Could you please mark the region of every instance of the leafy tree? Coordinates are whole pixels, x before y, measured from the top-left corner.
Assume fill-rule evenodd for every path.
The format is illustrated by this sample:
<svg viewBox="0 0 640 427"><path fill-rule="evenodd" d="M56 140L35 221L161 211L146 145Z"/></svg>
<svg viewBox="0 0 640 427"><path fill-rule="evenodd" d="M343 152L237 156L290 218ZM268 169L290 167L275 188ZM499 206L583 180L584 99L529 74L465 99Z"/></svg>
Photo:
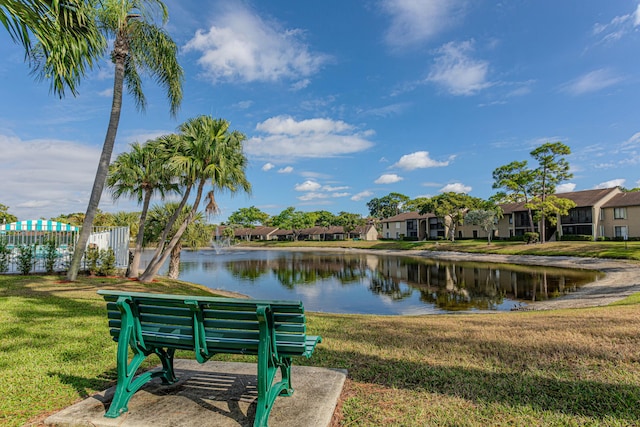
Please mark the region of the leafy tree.
<svg viewBox="0 0 640 427"><path fill-rule="evenodd" d="M455 231L458 224L462 224L467 211L488 206L487 202L481 199L470 196L462 193L446 192L428 199L421 207L420 214L431 213L444 220L445 224L449 229L450 240L455 242Z"/></svg>
<svg viewBox="0 0 640 427"><path fill-rule="evenodd" d="M487 236L488 244L490 244L492 239L493 231L497 228L496 223L498 218L497 214L495 210L483 209L474 209L466 213L464 217L464 221L469 224L476 225L480 226L482 230L486 232Z"/></svg>
<svg viewBox="0 0 640 427"><path fill-rule="evenodd" d="M315 226L321 227L325 232L323 235L323 240L326 240L326 231L333 225L337 224L337 217L329 211L323 210L313 212L315 219Z"/></svg>
<svg viewBox="0 0 640 427"><path fill-rule="evenodd" d="M277 215L271 218L271 224L276 227L283 229L287 229L292 231L294 237L294 241L297 241L300 234L303 229L312 227L315 222L315 216L306 212L296 211L294 207L288 207Z"/></svg>
<svg viewBox="0 0 640 427"><path fill-rule="evenodd" d="M348 235L359 226L363 226L365 223L365 219L361 215L342 211L337 216L337 224L343 227L344 230Z"/></svg>
<svg viewBox="0 0 640 427"><path fill-rule="evenodd" d="M1 204L0 205L0 224L16 222L18 220L16 216L9 213L8 211L9 207L5 205Z"/></svg>
<svg viewBox="0 0 640 427"><path fill-rule="evenodd" d="M420 210L420 207L429 199L426 197L417 197L417 198L407 201L403 206L405 210L405 212L416 212Z"/></svg>
<svg viewBox="0 0 640 427"><path fill-rule="evenodd" d="M409 197L399 193L392 192L386 196L379 198L375 198L369 201L367 204L371 216L375 218L380 218L382 219L394 216L406 211L404 208L405 204L410 201Z"/></svg>
<svg viewBox="0 0 640 427"><path fill-rule="evenodd" d="M139 228L139 224L141 212L135 212L119 211L112 214L113 225L117 227L129 227L131 237L132 236L137 236Z"/></svg>
<svg viewBox="0 0 640 427"><path fill-rule="evenodd" d="M547 195L544 201L538 197L534 197L527 207L534 209L536 213L534 216L535 220L540 221L543 225L547 222L552 226L556 227L558 216L562 216L567 215L570 209L576 206L575 202L571 200L553 195ZM540 239L543 244L545 240L544 230L546 227L542 226Z"/></svg>
<svg viewBox="0 0 640 427"><path fill-rule="evenodd" d="M540 230L542 243L546 242L545 235L545 229L546 219L549 218L552 225L556 224L556 215L566 215L571 208L575 207L575 203L569 200L552 196L555 192L558 184L573 177L573 174L569 172L570 167L568 162L564 156L571 154L570 148L566 145L560 142L546 143L535 149L530 153L533 158L538 161L538 167L535 171L537 194L535 198L528 203L529 207L537 211L541 219L541 225Z"/></svg>
<svg viewBox="0 0 640 427"><path fill-rule="evenodd" d="M269 219L269 215L254 206L247 208L241 208L231 214L228 219L228 222L232 224L236 224L248 230L247 240L251 240L251 231L256 225L263 224Z"/></svg>
<svg viewBox="0 0 640 427"><path fill-rule="evenodd" d="M181 238L186 229L193 220L203 199L204 186L209 182L213 187L204 198L207 200L206 212L217 212L218 208L215 199L215 190L235 192L242 190L249 193L252 188L245 175L247 160L243 152L242 143L247 136L237 131L229 132L229 124L226 120L213 118L209 116L200 116L189 120L180 126L180 141L169 161L179 177L183 196L178 208L167 222L158 246L146 269L138 280L149 283L155 276ZM173 237L166 244L169 233L190 197L192 189L196 190L194 201L188 215L182 220Z"/></svg>
<svg viewBox="0 0 640 427"><path fill-rule="evenodd" d="M493 171L493 177L494 181L493 188L497 189L501 188L507 191L502 193L498 193L497 198L502 199L501 201L510 203L523 202L528 206L536 191L536 173L528 167L527 160L523 161L515 161L498 168ZM533 232L535 228L534 225L533 216L531 208L527 208L528 212L530 230Z"/></svg>
<svg viewBox="0 0 640 427"><path fill-rule="evenodd" d="M162 24L166 23L168 16L167 8L161 0L103 0L97 12L97 24L104 32L107 37L114 39L111 57L115 67L112 104L110 118L85 217L69 269L67 279L72 281L76 279L81 260L91 229L107 177L111 157L119 124L122 102L123 89L125 82L129 92L133 97L139 110L144 111L147 103L142 89L141 71L147 73L165 89L170 103L170 112L174 117L182 100L182 91L183 71L177 61L177 46L167 33L153 21L153 9L158 8L162 18Z"/></svg>
<svg viewBox="0 0 640 427"><path fill-rule="evenodd" d="M177 141L177 136L171 135L148 141L143 145L137 143L131 144L131 151L120 154L110 166L106 184L112 191L112 196L115 201L123 196L137 199L138 203L142 205L142 211L137 219L135 228L136 232L131 232L136 236L134 254L128 270L128 277L135 278L138 274L142 250L145 222L152 196L158 193L163 201L167 194L178 190L178 186L173 180L174 176L171 169L167 166L170 150Z"/></svg>
<svg viewBox="0 0 640 427"><path fill-rule="evenodd" d="M84 220L85 213L76 212L76 213L62 214L56 217L52 217L51 220L54 221L68 224L76 226L81 226Z"/></svg>
<svg viewBox="0 0 640 427"><path fill-rule="evenodd" d="M8 31L14 41L23 45L29 63L36 78L50 81L50 90L62 98L67 89L75 96L81 79L103 55L107 43L96 25L94 2L82 0L3 0L0 4L0 21Z"/></svg>

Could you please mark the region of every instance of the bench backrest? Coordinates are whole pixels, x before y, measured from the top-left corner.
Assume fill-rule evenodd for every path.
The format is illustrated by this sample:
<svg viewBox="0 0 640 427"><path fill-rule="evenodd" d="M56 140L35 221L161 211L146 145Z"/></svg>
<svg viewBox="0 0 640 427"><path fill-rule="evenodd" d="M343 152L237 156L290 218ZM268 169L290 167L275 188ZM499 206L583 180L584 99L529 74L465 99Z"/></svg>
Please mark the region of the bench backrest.
<svg viewBox="0 0 640 427"><path fill-rule="evenodd" d="M306 322L303 305L300 301L287 301L171 295L101 290L97 292L107 301L107 305L110 333L114 340L118 340L122 321L122 315L117 303L119 299L126 299L130 308L145 345L157 347L169 347L188 350L196 350L195 342L204 335L207 350L212 353L230 353L257 354L259 341L258 308L266 306L273 315L273 325L269 326L275 330L277 350L279 354L285 356L310 356L306 335Z"/></svg>

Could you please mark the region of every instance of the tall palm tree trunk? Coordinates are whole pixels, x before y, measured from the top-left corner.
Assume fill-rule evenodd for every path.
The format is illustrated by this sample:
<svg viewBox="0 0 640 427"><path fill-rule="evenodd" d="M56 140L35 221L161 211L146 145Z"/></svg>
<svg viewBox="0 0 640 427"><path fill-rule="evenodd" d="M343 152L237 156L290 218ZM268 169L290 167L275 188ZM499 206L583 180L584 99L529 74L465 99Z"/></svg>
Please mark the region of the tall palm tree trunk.
<svg viewBox="0 0 640 427"><path fill-rule="evenodd" d="M167 274L169 278L173 279L177 279L179 275L180 258L181 258L182 243L179 242L171 251L171 255L170 259L168 272Z"/></svg>
<svg viewBox="0 0 640 427"><path fill-rule="evenodd" d="M196 197L191 210L170 241L165 247L161 257L153 263L153 259L139 278L139 281L146 283L151 282L167 259L182 237L186 229L193 219L197 211L197 208L201 202L203 190L206 181L204 179L200 181L197 192Z"/></svg>
<svg viewBox="0 0 640 427"><path fill-rule="evenodd" d="M186 203L191 191L191 186L187 186L185 193L180 203L166 225L160 238L156 249L147 267L139 279L141 281L151 281L159 269L162 264L160 263L157 270L153 275L147 274L151 266L155 266L159 261L159 260L162 255L165 248L165 243L168 237L169 233L179 216Z"/></svg>
<svg viewBox="0 0 640 427"><path fill-rule="evenodd" d="M124 77L124 64L126 56L126 48L121 40L116 39L114 50L115 68L112 105L110 118L102 150L87 209L78 240L75 246L72 260L67 275L67 280L71 281L75 281L77 277L83 255L91 232L94 218L95 218L108 173L110 161L114 146L120 118L122 103L122 97Z"/></svg>
<svg viewBox="0 0 640 427"><path fill-rule="evenodd" d="M136 241L135 250L133 258L129 267L129 271L128 278L137 278L139 273L139 268L142 249L144 236L144 230L148 209L152 195L152 191L145 191L144 200L139 222L138 233L136 237Z"/></svg>

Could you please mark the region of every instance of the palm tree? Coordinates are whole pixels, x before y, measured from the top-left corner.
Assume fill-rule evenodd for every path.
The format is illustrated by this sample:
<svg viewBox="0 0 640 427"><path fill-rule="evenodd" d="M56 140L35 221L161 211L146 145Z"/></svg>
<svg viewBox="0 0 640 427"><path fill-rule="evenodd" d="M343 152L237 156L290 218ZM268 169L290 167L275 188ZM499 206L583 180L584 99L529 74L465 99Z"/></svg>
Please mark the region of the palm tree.
<svg viewBox="0 0 640 427"><path fill-rule="evenodd" d="M182 144L170 162L181 174L184 193L179 207L169 221L152 259L139 280L146 283L153 279L192 220L203 198L204 188L208 181L214 188L205 195L207 212L217 212L218 208L215 199L215 190L228 190L233 194L241 189L250 193L251 186L246 177L245 172L247 161L242 149L242 143L246 137L238 131L229 132L229 123L222 119L214 119L209 116L200 116L189 120L180 126ZM197 192L191 210L167 245L164 244L172 227L194 188Z"/></svg>
<svg viewBox="0 0 640 427"><path fill-rule="evenodd" d="M145 110L146 102L143 92L140 72L146 71L162 86L166 89L166 94L170 102L170 112L174 117L182 100L182 91L183 71L177 61L177 46L165 31L155 25L150 14L154 6L160 9L163 25L168 18L166 6L159 0L103 0L97 12L97 20L108 37L114 37L114 42L111 57L115 67L112 105L110 118L101 155L83 224L69 269L67 279L72 281L76 279L81 260L90 234L93 221L107 177L109 165L117 133L122 103L122 95L125 82L128 90L133 96L139 110Z"/></svg>
<svg viewBox="0 0 640 427"><path fill-rule="evenodd" d="M85 0L2 0L0 7L0 20L14 41L24 46L26 55L36 77L43 80L51 80L50 90L60 97L63 97L67 88L75 97L81 77L105 54L106 42L96 23L93 2Z"/></svg>
<svg viewBox="0 0 640 427"><path fill-rule="evenodd" d="M171 251L167 276L174 279L178 279L181 251L184 244L194 249L207 245L210 241L210 237L212 233L211 227L204 223L204 215L200 212L196 212L192 221L180 239ZM164 229L170 218L177 212L179 220L183 220L190 215L191 207L186 206L180 211L178 211L179 204L177 203L167 203L162 206L156 205L149 211L148 220L148 226L145 230L145 243L155 243L160 244ZM173 237L176 232L178 227L174 226L168 236Z"/></svg>
<svg viewBox="0 0 640 427"><path fill-rule="evenodd" d="M131 151L120 154L110 166L109 175L107 179L107 185L112 191L112 196L115 201L124 195L137 199L138 203L142 203L142 211L139 217L134 255L129 268L128 276L135 279L138 275L146 218L152 196L158 192L163 200L168 192L177 191L178 187L172 180L173 176L166 164L169 154L168 150L175 141L176 135L170 135L148 141L143 145L137 143L131 144Z"/></svg>

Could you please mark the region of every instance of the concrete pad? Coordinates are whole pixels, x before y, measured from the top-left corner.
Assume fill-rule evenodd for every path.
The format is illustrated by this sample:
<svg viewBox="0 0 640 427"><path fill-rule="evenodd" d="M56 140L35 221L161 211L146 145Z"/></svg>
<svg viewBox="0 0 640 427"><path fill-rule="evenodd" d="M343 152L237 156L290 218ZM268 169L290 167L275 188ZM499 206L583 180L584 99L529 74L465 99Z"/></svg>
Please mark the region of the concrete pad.
<svg viewBox="0 0 640 427"><path fill-rule="evenodd" d="M194 360L175 360L175 369L179 382L164 387L159 379L152 380L134 395L128 405L129 411L114 419L103 417L113 395L115 387L90 397L45 419L45 425L64 427L88 426L103 427L136 427L140 426L169 427L191 426L196 425L200 427L252 426L255 416L257 369L257 364L211 361L201 364ZM290 397L282 396L277 398L269 418L269 425L273 427L305 425L311 427L325 427L329 425L346 377L346 371L293 365L291 374L294 392Z"/></svg>

